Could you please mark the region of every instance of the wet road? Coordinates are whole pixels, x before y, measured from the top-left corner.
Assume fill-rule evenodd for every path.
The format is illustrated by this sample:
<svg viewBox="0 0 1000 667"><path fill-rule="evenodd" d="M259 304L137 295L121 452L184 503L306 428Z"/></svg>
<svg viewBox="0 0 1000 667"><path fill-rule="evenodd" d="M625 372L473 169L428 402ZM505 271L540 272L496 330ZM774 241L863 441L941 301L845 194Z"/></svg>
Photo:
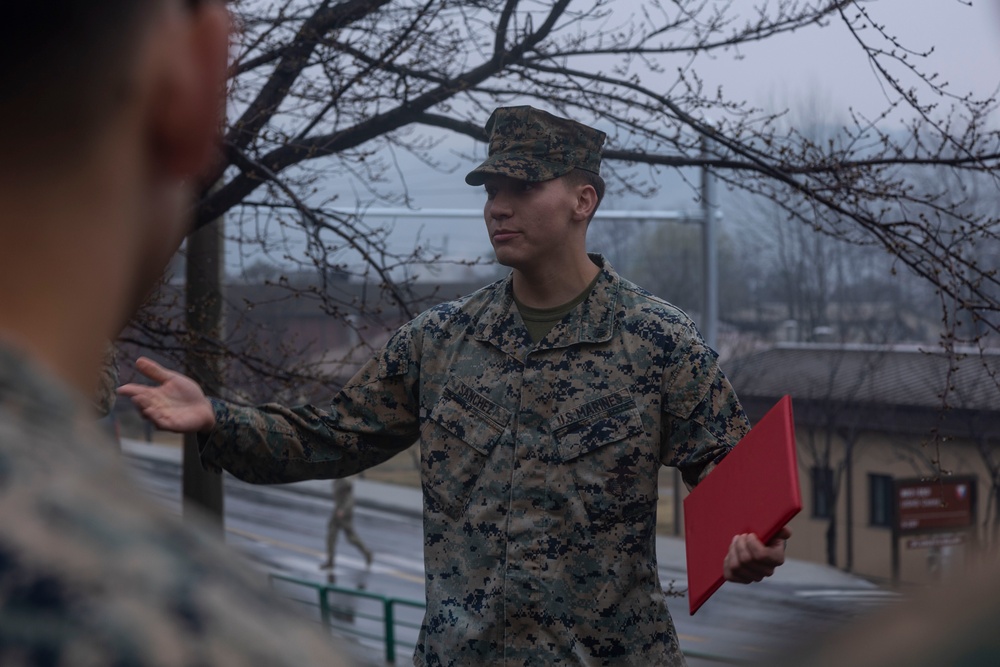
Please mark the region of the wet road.
<svg viewBox="0 0 1000 667"><path fill-rule="evenodd" d="M387 511L357 502L354 521L356 530L375 557L372 567L367 570L362 554L341 535L333 578L317 566L325 559L326 526L333 507L332 498L287 487L252 486L226 476L226 540L265 571L421 602L424 598L421 525L414 515ZM867 583L839 574L828 582L812 578L804 568L804 574L751 586L724 585L694 617L688 615L686 597L675 597L668 600L690 667L698 667L756 660L812 634L834 628L850 618L885 603L887 596ZM180 465L175 462L128 456L138 484L174 511L180 511ZM335 595L332 599L335 620L361 632L378 636L379 624L365 616L380 612L380 602ZM683 555L660 553L660 577L665 587L685 588ZM421 614L420 610L398 605L396 612L402 622L398 638L412 646ZM372 664L382 664L382 642L372 639L360 639L362 655L371 656ZM281 588L288 596L313 595L308 590ZM409 656L399 655L396 664L409 664Z"/></svg>

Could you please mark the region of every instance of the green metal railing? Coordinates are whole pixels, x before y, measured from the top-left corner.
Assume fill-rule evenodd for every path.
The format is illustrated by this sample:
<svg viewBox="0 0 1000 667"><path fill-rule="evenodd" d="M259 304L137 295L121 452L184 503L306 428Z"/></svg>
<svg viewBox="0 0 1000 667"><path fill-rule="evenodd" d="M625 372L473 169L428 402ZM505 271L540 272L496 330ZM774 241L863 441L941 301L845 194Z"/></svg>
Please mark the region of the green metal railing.
<svg viewBox="0 0 1000 667"><path fill-rule="evenodd" d="M414 648L416 643L404 642L397 638L397 628L420 629L420 623L408 621L397 617L396 608L401 606L423 610L427 606L421 601L391 597L354 588L349 588L270 572L269 579L273 588L275 580L312 590L317 594L315 603L299 598L292 598L298 602L317 607L323 627L336 629L340 633L384 643L385 658L388 663L395 663L397 647ZM331 602L331 595L339 595L355 599L369 600L376 603L374 612L359 612L353 607L340 607ZM380 629L376 632L360 628L355 619L367 620ZM349 618L350 622L340 622L344 617Z"/></svg>
<svg viewBox="0 0 1000 667"><path fill-rule="evenodd" d="M423 610L427 607L423 601L391 597L354 588L350 588L269 572L271 585L278 581L314 591L316 595L315 602L292 596L292 600L314 607L318 610L320 620L325 628L336 629L339 633L384 643L385 661L394 665L398 646L413 649L416 644L398 640L397 629L404 628L419 631L420 623L397 618L396 608L400 606ZM360 613L353 607L340 607L330 602L331 595L341 595L351 599L371 600L376 611ZM722 664L745 665L747 660L684 650L684 654L687 658ZM369 621L380 630L375 632L358 627L357 619ZM339 622L342 617L350 618L348 622Z"/></svg>

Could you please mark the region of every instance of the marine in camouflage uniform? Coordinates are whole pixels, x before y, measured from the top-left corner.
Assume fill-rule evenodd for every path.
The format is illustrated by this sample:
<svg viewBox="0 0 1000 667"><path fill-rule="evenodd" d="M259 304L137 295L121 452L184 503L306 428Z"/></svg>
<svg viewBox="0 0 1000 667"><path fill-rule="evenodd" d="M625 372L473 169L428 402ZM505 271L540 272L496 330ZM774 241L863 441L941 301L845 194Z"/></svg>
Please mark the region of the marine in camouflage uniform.
<svg viewBox="0 0 1000 667"><path fill-rule="evenodd" d="M507 277L468 296L430 309L402 327L326 407L265 405L252 409L206 398L190 380L143 360L139 367L162 387L130 390L140 408L166 428L202 430L202 463L259 484L351 475L386 460L419 440L424 506L424 542L427 610L414 658L417 666L574 665L684 665L658 577L655 544L658 469L663 465L679 467L688 485L698 483L744 434L749 426L731 386L687 315L621 277L603 257L581 251L574 268L589 267L580 296L554 311L564 313L551 327L528 323L517 289L531 252L548 243L544 253L561 253L560 226L534 232L548 223L531 215L545 209L557 217L568 195L590 198L587 188L545 189L574 170L598 172L603 132L525 106L497 110L486 125L491 137L489 158L466 178L470 184L487 184L486 220L500 261L523 262ZM582 236L590 218L573 213L564 222ZM517 198L529 203L517 214L502 209ZM170 396L184 397L172 410Z"/></svg>
<svg viewBox="0 0 1000 667"><path fill-rule="evenodd" d="M690 320L681 311L620 277L603 257L590 257L601 269L588 295L538 342L532 341L515 300L511 276L466 298L433 308L402 328L379 354L337 395L328 410L271 406L251 411L216 402L217 428L206 441L202 460L256 483L350 474L388 458L420 439L424 505L427 612L415 658L416 665L680 664L682 660L657 573L655 541L658 468L677 465L693 486L748 428L735 394ZM597 170L603 136L591 128L522 107L497 111L490 119L491 155L468 179L481 185L488 174L498 173L529 182L550 180L580 165Z"/></svg>
<svg viewBox="0 0 1000 667"><path fill-rule="evenodd" d="M320 565L321 569L333 569L336 558L336 547L340 531L344 533L347 540L362 552L367 567L371 566L373 559L373 553L364 544L354 527L353 520L355 501L352 481L344 478L338 478L333 481L333 495L334 509L327 526L327 560Z"/></svg>

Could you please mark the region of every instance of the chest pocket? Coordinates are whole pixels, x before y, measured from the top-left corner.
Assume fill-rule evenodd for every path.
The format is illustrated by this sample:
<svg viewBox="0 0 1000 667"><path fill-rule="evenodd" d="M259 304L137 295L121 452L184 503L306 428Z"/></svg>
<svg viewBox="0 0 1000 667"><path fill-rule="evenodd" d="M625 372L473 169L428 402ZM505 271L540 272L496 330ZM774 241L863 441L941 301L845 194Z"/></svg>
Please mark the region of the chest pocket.
<svg viewBox="0 0 1000 667"><path fill-rule="evenodd" d="M472 493L494 448L506 429L511 413L456 379L446 387L421 429L421 448L423 489L428 511L442 512L453 520L459 519L465 511Z"/></svg>
<svg viewBox="0 0 1000 667"><path fill-rule="evenodd" d="M605 525L619 523L651 509L656 503L659 461L657 447L645 434L638 406L627 390L622 390L565 412L550 421L560 458L574 481L575 490L592 524Z"/></svg>

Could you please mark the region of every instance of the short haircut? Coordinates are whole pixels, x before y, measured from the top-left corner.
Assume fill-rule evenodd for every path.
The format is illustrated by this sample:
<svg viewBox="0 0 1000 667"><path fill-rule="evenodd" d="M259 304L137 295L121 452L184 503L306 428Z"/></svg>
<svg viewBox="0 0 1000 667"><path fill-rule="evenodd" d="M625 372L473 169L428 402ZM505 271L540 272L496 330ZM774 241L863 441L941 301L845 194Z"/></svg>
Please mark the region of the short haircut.
<svg viewBox="0 0 1000 667"><path fill-rule="evenodd" d="M153 10L165 0L21 0L4 7L4 19L0 23L0 136L0 152L6 169L29 167L41 164L63 164L82 151L112 117L117 107L128 95L128 72L134 61L134 54L143 34L141 27Z"/></svg>
<svg viewBox="0 0 1000 667"><path fill-rule="evenodd" d="M597 197L597 204L595 205L594 212L598 209L604 197L606 189L606 184L603 178L597 173L587 170L579 168L575 168L564 176L568 183L573 186L590 185L595 189Z"/></svg>

